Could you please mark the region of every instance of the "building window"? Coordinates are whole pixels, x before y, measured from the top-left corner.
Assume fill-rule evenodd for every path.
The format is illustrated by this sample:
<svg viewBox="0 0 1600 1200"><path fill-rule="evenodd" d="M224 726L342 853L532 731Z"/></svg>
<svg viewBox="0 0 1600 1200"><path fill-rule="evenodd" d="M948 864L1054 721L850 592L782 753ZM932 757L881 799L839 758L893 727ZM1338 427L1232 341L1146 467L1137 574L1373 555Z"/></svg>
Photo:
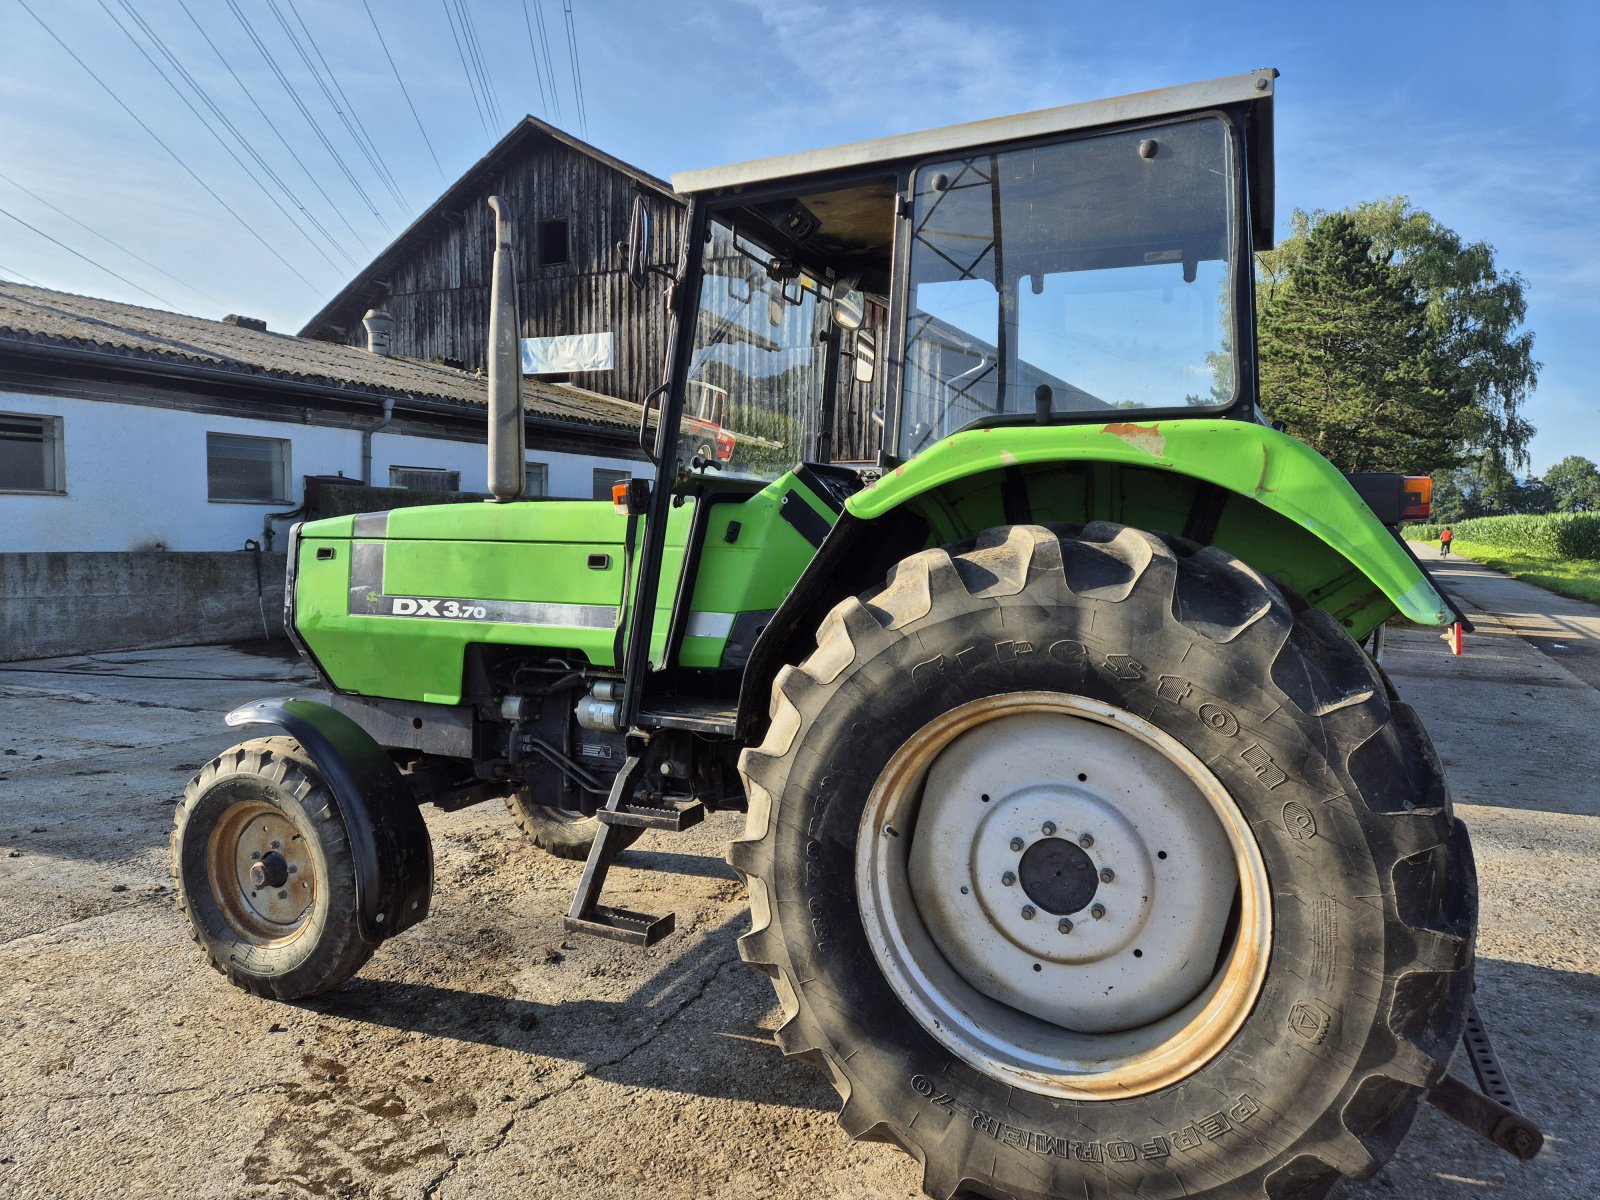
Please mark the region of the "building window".
<svg viewBox="0 0 1600 1200"><path fill-rule="evenodd" d="M290 474L290 444L288 440L207 432L208 497L213 501L232 501L286 503L291 499Z"/></svg>
<svg viewBox="0 0 1600 1200"><path fill-rule="evenodd" d="M564 219L541 221L539 227L540 265L545 266L565 264L569 259L569 247L568 222Z"/></svg>
<svg viewBox="0 0 1600 1200"><path fill-rule="evenodd" d="M389 486L420 492L447 493L459 491L459 472L445 469L425 467L391 466L389 470Z"/></svg>
<svg viewBox="0 0 1600 1200"><path fill-rule="evenodd" d="M0 491L60 494L65 492L62 450L61 421L59 417L9 413L0 413Z"/></svg>
<svg viewBox="0 0 1600 1200"><path fill-rule="evenodd" d="M630 478L630 472L596 467L593 471L593 499L611 501L613 486Z"/></svg>
<svg viewBox="0 0 1600 1200"><path fill-rule="evenodd" d="M548 496L548 468L546 463L528 460L526 464L526 483L522 494L523 498L544 498Z"/></svg>

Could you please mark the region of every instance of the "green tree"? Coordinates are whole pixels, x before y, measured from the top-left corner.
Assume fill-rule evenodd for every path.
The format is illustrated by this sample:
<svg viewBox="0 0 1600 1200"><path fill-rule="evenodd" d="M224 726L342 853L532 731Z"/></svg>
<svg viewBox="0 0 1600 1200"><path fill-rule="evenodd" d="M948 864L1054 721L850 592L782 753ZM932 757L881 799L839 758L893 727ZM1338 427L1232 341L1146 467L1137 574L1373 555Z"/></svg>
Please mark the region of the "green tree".
<svg viewBox="0 0 1600 1200"><path fill-rule="evenodd" d="M1426 306L1407 277L1376 253L1372 237L1360 231L1350 213L1333 213L1316 220L1278 274L1263 281L1258 316L1261 389L1268 414L1345 471L1422 471L1457 461L1457 415L1470 400L1452 387L1437 357Z"/></svg>
<svg viewBox="0 0 1600 1200"><path fill-rule="evenodd" d="M1549 491L1553 507L1559 511L1600 512L1600 470L1593 461L1579 455L1570 455L1556 463L1543 477L1542 482Z"/></svg>
<svg viewBox="0 0 1600 1200"><path fill-rule="evenodd" d="M1466 400L1456 416L1460 457L1480 461L1480 474L1503 483L1527 465L1527 445L1535 431L1520 412L1536 383L1540 365L1532 357L1533 335L1522 327L1526 315L1525 280L1496 264L1494 246L1482 241L1470 242L1400 196L1363 203L1345 211L1360 232L1372 239L1372 253L1405 276L1417 297L1424 303L1441 385ZM1258 256L1258 268L1265 290L1286 277L1292 264L1301 257L1312 230L1331 213L1296 211L1291 218L1291 233L1279 246ZM1443 468L1447 460L1428 465Z"/></svg>

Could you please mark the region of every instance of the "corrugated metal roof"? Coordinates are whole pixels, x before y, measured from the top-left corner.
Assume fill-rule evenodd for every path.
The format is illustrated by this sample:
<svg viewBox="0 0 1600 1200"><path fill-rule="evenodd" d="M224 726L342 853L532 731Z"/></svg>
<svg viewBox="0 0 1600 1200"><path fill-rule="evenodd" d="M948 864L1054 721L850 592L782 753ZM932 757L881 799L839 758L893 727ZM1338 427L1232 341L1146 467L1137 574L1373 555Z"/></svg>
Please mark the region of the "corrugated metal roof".
<svg viewBox="0 0 1600 1200"><path fill-rule="evenodd" d="M487 383L483 377L444 365L376 355L357 348L154 309L0 281L0 352L9 344L77 347L121 355L133 361L179 361L245 376L265 376L398 396L422 397L482 407L487 403ZM524 395L528 412L549 419L622 430L638 427L639 405L576 388L525 378Z"/></svg>

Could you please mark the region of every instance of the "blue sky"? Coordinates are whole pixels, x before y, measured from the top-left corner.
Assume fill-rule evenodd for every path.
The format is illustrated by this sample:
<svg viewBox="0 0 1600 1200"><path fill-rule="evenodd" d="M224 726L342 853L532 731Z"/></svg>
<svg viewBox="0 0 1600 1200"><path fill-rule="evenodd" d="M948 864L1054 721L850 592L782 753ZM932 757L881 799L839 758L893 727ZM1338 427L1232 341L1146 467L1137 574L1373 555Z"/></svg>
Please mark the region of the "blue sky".
<svg viewBox="0 0 1600 1200"><path fill-rule="evenodd" d="M590 142L658 174L1274 66L1282 70L1276 108L1279 230L1293 208L1329 208L1402 194L1468 238L1491 241L1502 265L1526 277L1541 381L1525 412L1540 431L1531 448L1536 472L1572 452L1600 460L1600 390L1590 352L1600 328L1600 5L1585 2L1268 4L1252 3L827 3L820 0L571 0ZM303 17L404 201L389 194L291 47L267 0L235 0L320 124L379 215L375 217L296 109L226 1L128 0L338 244L296 230L214 140L113 22L113 13L164 66L120 0L24 0L273 250L269 251L178 165L14 0L0 3L0 208L182 309L209 317L239 311L293 332L355 273L346 257L364 264L526 111L580 132L562 0L448 0L368 0L442 166L436 166L358 0L275 0L290 26ZM152 298L0 214L0 274L60 289L154 305ZM485 132L447 18L461 2L471 14L495 94L498 117ZM191 12L301 157L331 205L286 151L190 20ZM524 14L543 14L552 71L540 89L543 47ZM160 268L167 276L86 232L28 191Z"/></svg>

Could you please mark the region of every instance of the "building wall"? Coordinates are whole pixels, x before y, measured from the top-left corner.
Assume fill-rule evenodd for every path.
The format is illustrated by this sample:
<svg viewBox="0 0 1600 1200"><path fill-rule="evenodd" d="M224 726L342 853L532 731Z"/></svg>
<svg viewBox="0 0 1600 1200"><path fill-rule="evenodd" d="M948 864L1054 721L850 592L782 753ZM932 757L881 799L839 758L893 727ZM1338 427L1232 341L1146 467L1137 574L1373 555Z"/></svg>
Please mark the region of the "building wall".
<svg viewBox="0 0 1600 1200"><path fill-rule="evenodd" d="M388 309L395 320L393 351L398 356L426 360L437 356L458 360L469 370L485 368L495 223L486 198L495 193L507 198L513 215L513 242L522 338L613 332L616 357L614 370L573 375L572 384L604 394L638 402L662 380L666 347L665 280L653 274L644 289L636 289L624 276L616 247L626 239L637 184L627 175L559 143L537 143L415 244L390 270ZM645 192L652 216L648 260L659 266L676 266L685 211L681 204L654 191ZM568 257L565 263L549 264L540 260L540 224L550 220L567 221ZM367 345L359 313L353 311L342 339L351 346Z"/></svg>
<svg viewBox="0 0 1600 1200"><path fill-rule="evenodd" d="M220 416L184 410L0 390L0 411L62 417L65 495L0 494L0 552L217 551L241 549L247 539L261 539L266 514L296 507L302 502L304 475L361 475L360 431L281 421ZM294 497L288 504L208 500L207 432L287 439L290 444L289 476ZM486 453L481 443L379 432L372 437L373 483L387 484L390 465L459 470L462 491L486 491ZM531 436L527 459L548 463L548 495L588 499L592 495L593 469L637 470L639 465L626 459L542 451ZM275 527L281 538L289 526L282 521Z"/></svg>
<svg viewBox="0 0 1600 1200"><path fill-rule="evenodd" d="M0 662L114 650L214 643L282 636L285 554L243 552L177 553L155 551L135 553L0 553Z"/></svg>

